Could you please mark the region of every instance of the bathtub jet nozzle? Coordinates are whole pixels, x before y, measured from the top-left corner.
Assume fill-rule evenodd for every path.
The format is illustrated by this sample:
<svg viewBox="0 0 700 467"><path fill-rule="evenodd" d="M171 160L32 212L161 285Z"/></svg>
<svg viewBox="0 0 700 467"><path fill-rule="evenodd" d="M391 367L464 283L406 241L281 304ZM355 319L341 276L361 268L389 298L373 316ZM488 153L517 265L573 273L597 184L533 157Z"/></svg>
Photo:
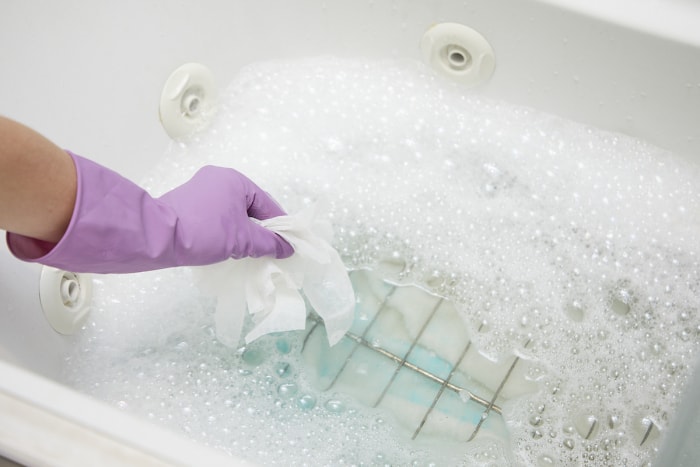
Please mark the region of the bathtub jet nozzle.
<svg viewBox="0 0 700 467"><path fill-rule="evenodd" d="M170 75L165 84L161 96L159 114L162 125L170 137L174 139L183 139L194 133L206 125L213 110L217 92L212 73L206 66L196 63L188 63L179 67Z"/></svg>
<svg viewBox="0 0 700 467"><path fill-rule="evenodd" d="M433 26L426 31L421 41L421 47L424 61L440 73L456 81L468 86L474 86L489 81L495 69L495 56L492 48L486 39L478 32L464 25L456 23L441 23Z"/></svg>
<svg viewBox="0 0 700 467"><path fill-rule="evenodd" d="M40 278L40 301L43 312L48 322L56 332L66 335L71 335L78 331L86 319L89 312L92 295L92 280L90 275L75 273L58 269L48 266L43 266Z"/></svg>

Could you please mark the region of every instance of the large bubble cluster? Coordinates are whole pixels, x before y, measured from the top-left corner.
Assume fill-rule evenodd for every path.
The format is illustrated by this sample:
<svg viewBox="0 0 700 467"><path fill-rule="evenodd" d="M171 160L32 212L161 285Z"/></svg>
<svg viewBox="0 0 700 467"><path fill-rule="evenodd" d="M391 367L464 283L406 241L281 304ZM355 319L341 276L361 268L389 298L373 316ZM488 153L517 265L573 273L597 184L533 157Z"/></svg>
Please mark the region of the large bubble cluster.
<svg viewBox="0 0 700 467"><path fill-rule="evenodd" d="M696 240L700 225L700 188L697 167L679 157L632 138L591 128L543 113L466 93L415 62L348 60L322 58L254 64L242 70L225 92L210 127L186 143L174 144L144 183L155 196L183 182L205 163L237 168L267 190L291 213L312 202L322 202L335 230L334 244L349 268L386 266L387 279L425 286L455 303L479 352L495 360L520 354L540 388L536 393L508 401L503 411L511 436L509 449L487 444L466 445L456 456L471 465L638 465L653 459L695 360L700 338L700 253ZM266 464L421 464L446 460L428 445L403 440L390 423L390 415L360 406L341 394L318 393L309 387L297 354L301 332L269 338L237 351L218 344L213 333L213 304L197 294L186 269L101 279L90 323L76 341L76 350L67 367L66 380L78 388L191 435L195 439Z"/></svg>

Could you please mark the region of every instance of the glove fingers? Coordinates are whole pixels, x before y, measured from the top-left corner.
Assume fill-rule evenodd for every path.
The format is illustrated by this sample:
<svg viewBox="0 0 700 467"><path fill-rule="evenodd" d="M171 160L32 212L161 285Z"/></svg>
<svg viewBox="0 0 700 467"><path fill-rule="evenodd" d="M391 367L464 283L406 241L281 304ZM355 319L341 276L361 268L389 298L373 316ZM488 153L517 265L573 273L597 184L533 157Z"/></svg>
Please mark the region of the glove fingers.
<svg viewBox="0 0 700 467"><path fill-rule="evenodd" d="M250 236L252 243L252 251L248 255L252 257L269 256L273 256L279 259L287 258L294 253L293 247L279 235L260 225L251 221L250 224ZM253 181L249 190L247 216L260 220L263 220L286 215L286 213L274 199L266 192L261 189Z"/></svg>
<svg viewBox="0 0 700 467"><path fill-rule="evenodd" d="M248 198L248 207L247 212L249 216L261 220L286 215L285 211L280 206L270 195L258 187L253 183Z"/></svg>
<svg viewBox="0 0 700 467"><path fill-rule="evenodd" d="M287 258L294 253L294 248L279 235L251 221L249 227L249 231L251 242L251 246L250 251L246 252L246 256L256 257L267 256L273 256L279 259Z"/></svg>

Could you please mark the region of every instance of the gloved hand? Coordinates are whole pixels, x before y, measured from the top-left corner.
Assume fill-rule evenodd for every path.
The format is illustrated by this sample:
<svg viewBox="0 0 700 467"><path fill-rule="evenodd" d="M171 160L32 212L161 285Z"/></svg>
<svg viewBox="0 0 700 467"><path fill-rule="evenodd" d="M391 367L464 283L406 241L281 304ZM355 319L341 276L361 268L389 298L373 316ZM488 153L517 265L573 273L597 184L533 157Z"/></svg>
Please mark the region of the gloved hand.
<svg viewBox="0 0 700 467"><path fill-rule="evenodd" d="M56 244L11 233L7 233L7 243L13 254L22 260L41 263L74 272L119 273L135 272L178 266L211 264L231 258L270 256L283 259L293 254L293 248L279 236L257 224L249 218L266 219L286 214L272 198L246 177L233 169L209 166L200 169L189 181L158 198L153 198L143 189L111 170L69 152L76 166L78 186L74 211L68 228L60 241Z"/></svg>

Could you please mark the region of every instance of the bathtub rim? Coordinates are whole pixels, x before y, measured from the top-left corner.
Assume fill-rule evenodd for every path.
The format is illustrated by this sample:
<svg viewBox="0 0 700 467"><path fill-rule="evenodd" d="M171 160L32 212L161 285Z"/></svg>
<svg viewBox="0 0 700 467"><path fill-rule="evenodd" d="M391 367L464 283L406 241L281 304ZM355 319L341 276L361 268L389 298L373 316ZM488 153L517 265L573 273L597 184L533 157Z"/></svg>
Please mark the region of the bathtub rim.
<svg viewBox="0 0 700 467"><path fill-rule="evenodd" d="M130 414L122 412L105 403L86 396L46 378L0 360L0 373L4 376L0 381L0 411L3 415L3 422L0 426L0 455L19 463L29 465L141 465L145 466L162 465L255 466L250 462L227 455L197 443L185 437ZM109 420L97 428L94 420Z"/></svg>
<svg viewBox="0 0 700 467"><path fill-rule="evenodd" d="M631 10L629 2L618 0L611 0L604 2L592 2L588 0L535 0L538 2L600 20L638 31L642 31L660 38L669 39L678 43L700 47L700 30L697 26L697 19L700 14L700 3L696 3L686 0L672 0L662 3L650 1L645 3L640 2L635 9Z"/></svg>

